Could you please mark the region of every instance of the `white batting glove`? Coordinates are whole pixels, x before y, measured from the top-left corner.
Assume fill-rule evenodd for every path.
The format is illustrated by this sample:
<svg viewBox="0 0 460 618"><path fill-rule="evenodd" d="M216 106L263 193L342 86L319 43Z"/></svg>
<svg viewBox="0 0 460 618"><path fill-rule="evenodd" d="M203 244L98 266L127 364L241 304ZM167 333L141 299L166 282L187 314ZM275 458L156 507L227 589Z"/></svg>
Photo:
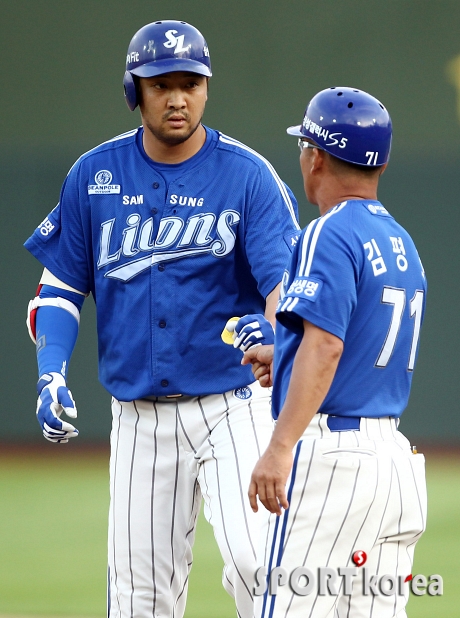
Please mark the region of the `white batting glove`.
<svg viewBox="0 0 460 618"><path fill-rule="evenodd" d="M67 386L64 378L60 373L54 372L42 374L37 384L37 391L39 396L37 402L37 418L42 428L44 437L51 442L62 443L67 443L69 439L78 435L78 430L71 424L61 420L60 417L63 411L71 418L77 418L77 410L71 393Z"/></svg>
<svg viewBox="0 0 460 618"><path fill-rule="evenodd" d="M269 345L274 343L274 330L272 324L261 314L249 314L239 319L234 325L234 339L233 346L246 353L249 348L261 345Z"/></svg>

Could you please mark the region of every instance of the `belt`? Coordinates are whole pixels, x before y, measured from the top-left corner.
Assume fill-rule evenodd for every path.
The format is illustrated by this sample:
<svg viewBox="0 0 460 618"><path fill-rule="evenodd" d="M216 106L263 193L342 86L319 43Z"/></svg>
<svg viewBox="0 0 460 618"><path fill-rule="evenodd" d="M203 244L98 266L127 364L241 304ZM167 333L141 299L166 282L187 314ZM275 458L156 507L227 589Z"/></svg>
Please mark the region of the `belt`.
<svg viewBox="0 0 460 618"><path fill-rule="evenodd" d="M147 396L143 397L144 400L155 401L164 401L168 399L175 399L179 398L186 397L185 395L181 394L173 394L173 395L153 396L155 395Z"/></svg>
<svg viewBox="0 0 460 618"><path fill-rule="evenodd" d="M349 431L358 430L360 429L360 425L361 417L353 416L337 416L327 415L327 425L331 432Z"/></svg>

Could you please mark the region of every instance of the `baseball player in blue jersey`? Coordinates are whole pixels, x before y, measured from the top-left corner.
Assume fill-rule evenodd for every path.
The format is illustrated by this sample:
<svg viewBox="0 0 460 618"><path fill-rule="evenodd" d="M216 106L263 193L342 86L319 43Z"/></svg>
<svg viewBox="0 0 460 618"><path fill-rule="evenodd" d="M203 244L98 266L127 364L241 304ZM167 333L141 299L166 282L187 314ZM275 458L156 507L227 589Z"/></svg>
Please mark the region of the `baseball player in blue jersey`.
<svg viewBox="0 0 460 618"><path fill-rule="evenodd" d="M80 310L86 296L92 294L96 303L100 381L113 396L110 474L109 555L110 618L180 618L184 613L196 521L202 499L225 563L223 585L234 596L239 617L252 618L256 539L262 518L251 512L245 496L250 474L271 436L270 394L255 381L249 368L240 365L241 351L227 347L219 335L230 316L264 313L272 322L284 267L298 230L296 201L267 160L243 144L202 124L211 67L208 46L198 30L182 21L159 21L140 28L129 45L124 83L126 100L131 111L139 106L143 126L116 137L83 155L72 167L63 185L60 201L27 241L25 246L45 267L37 297L29 304L29 328L36 342L39 371L37 416L47 440L64 443L79 433L60 413L76 418L76 407L66 383L69 361L77 335Z"/></svg>
<svg viewBox="0 0 460 618"><path fill-rule="evenodd" d="M413 240L377 199L378 181L388 162L392 135L391 120L385 107L371 95L352 88L331 88L318 93L308 105L301 125L287 129L299 139L301 168L308 201L319 206L320 216L303 230L287 270L276 314L278 323L275 338L273 413L277 423L269 445L253 471L249 493L251 507L257 512L257 497L272 514L261 561L264 566L257 574L256 618L346 618L351 617L404 618L415 544L426 526L426 493L423 455L415 453L397 428L401 414L407 405L425 306L426 278ZM244 362L255 362L255 377L266 376L273 352L269 346L249 349Z"/></svg>

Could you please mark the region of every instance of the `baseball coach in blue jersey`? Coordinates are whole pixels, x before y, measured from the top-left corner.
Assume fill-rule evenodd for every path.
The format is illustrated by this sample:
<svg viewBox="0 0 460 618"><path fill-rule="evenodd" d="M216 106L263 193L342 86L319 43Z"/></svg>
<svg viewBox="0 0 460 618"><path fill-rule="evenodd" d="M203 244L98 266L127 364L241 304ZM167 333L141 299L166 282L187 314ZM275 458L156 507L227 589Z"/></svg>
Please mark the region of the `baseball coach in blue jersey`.
<svg viewBox="0 0 460 618"><path fill-rule="evenodd" d="M426 493L423 455L418 455L398 429L399 418L407 405L425 306L427 280L413 240L377 199L378 181L388 162L392 135L391 119L385 107L371 95L353 88L331 88L318 93L308 104L301 126L290 127L287 132L298 138L304 187L308 200L319 207L320 216L302 231L285 276L276 315L273 402L273 413L277 421L271 442L253 472L249 493L252 508L257 512L257 497L271 513L267 542L259 562L265 566L257 573L256 618L355 617L404 618L415 544L426 526ZM254 362L255 376L265 378L273 355L272 347L264 346L247 351L244 362Z"/></svg>
<svg viewBox="0 0 460 618"><path fill-rule="evenodd" d="M124 84L126 101L131 111L139 106L142 126L110 140L81 156L71 169L63 185L59 202L24 245L45 267L36 298L29 305L28 327L36 344L39 371L37 416L45 437L54 442L65 442L79 433L60 413L76 418L76 406L66 383L69 361L78 331L80 310L86 296L92 294L96 303L100 380L113 397L110 474L109 555L109 615L113 618L180 618L184 613L196 521L202 499L225 563L223 585L235 599L239 617L253 618L253 576L256 566L255 548L261 517L253 513L244 498L252 469L271 436L270 394L256 382L249 368L240 365L241 352L226 346L219 336L229 317L262 313L273 322L283 271L298 229L296 200L267 160L240 142L202 124L211 67L208 45L199 31L185 22L168 20L147 24L136 33L128 48Z"/></svg>

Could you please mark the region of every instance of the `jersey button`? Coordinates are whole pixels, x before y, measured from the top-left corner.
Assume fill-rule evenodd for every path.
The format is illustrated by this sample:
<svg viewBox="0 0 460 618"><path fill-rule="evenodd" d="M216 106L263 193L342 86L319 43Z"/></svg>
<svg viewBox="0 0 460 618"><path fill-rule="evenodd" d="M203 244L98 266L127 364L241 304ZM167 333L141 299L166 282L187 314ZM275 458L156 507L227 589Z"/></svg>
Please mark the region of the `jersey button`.
<svg viewBox="0 0 460 618"><path fill-rule="evenodd" d="M158 270L160 271L164 271L165 269L165 265L161 263L158 266Z"/></svg>
<svg viewBox="0 0 460 618"><path fill-rule="evenodd" d="M164 379L161 382L161 386L163 387L167 387L169 384L168 380Z"/></svg>
<svg viewBox="0 0 460 618"><path fill-rule="evenodd" d="M159 184L158 182L154 182L152 186L153 186L154 189L158 189L160 185Z"/></svg>
<svg viewBox="0 0 460 618"><path fill-rule="evenodd" d="M162 320L159 323L160 328L165 328L166 326L166 321Z"/></svg>
<svg viewBox="0 0 460 618"><path fill-rule="evenodd" d="M158 213L158 209L155 207L154 206L151 210L151 211L153 214L157 214Z"/></svg>

